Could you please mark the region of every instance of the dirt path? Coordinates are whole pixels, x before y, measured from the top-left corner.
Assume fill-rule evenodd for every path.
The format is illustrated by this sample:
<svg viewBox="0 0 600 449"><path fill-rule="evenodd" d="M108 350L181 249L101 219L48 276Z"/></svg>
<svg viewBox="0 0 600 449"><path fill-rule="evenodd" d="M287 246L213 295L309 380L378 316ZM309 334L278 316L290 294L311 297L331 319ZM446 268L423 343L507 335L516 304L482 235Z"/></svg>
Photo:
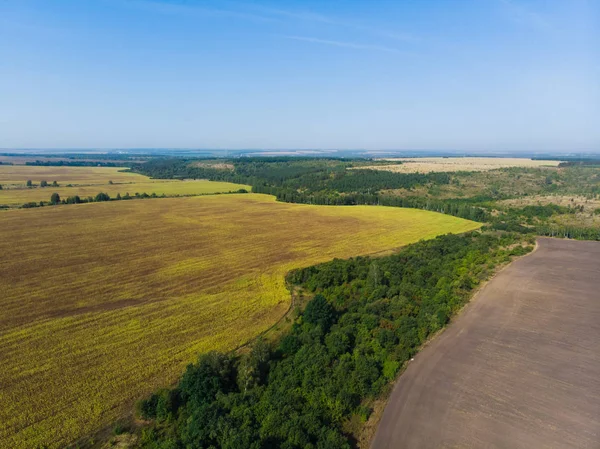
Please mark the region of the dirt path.
<svg viewBox="0 0 600 449"><path fill-rule="evenodd" d="M395 448L600 448L600 243L549 239L540 239L538 250L508 267L484 288L453 324L418 355L399 379L390 398L372 444L372 449Z"/></svg>

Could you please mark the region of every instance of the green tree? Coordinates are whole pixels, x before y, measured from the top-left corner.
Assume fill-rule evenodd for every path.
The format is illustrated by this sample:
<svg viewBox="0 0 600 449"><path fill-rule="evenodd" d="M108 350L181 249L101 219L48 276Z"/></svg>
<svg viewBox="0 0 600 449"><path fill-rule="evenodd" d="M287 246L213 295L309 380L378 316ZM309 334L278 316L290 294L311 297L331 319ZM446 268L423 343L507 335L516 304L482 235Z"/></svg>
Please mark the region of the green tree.
<svg viewBox="0 0 600 449"><path fill-rule="evenodd" d="M110 196L106 193L101 192L97 194L94 200L97 202L111 201L110 200Z"/></svg>
<svg viewBox="0 0 600 449"><path fill-rule="evenodd" d="M334 321L334 309L325 298L322 294L317 294L307 305L305 309L304 316L305 321L311 324L320 325L326 332Z"/></svg>
<svg viewBox="0 0 600 449"><path fill-rule="evenodd" d="M81 203L81 200L79 196L75 195L76 196L71 196L67 198L66 203L69 204L76 204Z"/></svg>
<svg viewBox="0 0 600 449"><path fill-rule="evenodd" d="M259 337L254 344L250 353L242 357L238 365L237 385L242 393L246 394L248 390L258 384L262 383L265 379L268 366L268 362L270 358L270 350L267 342L263 339Z"/></svg>
<svg viewBox="0 0 600 449"><path fill-rule="evenodd" d="M26 185L28 187L32 187L32 185L33 185L31 180L27 180Z"/></svg>
<svg viewBox="0 0 600 449"><path fill-rule="evenodd" d="M60 198L59 194L55 192L51 195L50 202L51 204L55 205L60 203Z"/></svg>
<svg viewBox="0 0 600 449"><path fill-rule="evenodd" d="M40 183L40 187L47 187L48 185L48 184L46 180L42 180Z"/></svg>
<svg viewBox="0 0 600 449"><path fill-rule="evenodd" d="M53 187L58 187L59 185L55 179L52 184Z"/></svg>

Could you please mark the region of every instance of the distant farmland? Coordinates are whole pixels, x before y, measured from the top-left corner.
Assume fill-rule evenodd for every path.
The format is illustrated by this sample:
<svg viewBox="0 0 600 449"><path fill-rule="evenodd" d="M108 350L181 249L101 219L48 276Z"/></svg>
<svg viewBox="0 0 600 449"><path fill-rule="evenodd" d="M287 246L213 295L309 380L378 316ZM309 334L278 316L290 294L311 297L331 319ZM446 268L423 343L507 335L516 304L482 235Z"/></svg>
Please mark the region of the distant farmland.
<svg viewBox="0 0 600 449"><path fill-rule="evenodd" d="M123 172L124 168L108 167L55 167L12 165L0 165L0 183L4 186L20 186L25 187L27 180L31 180L35 184L39 184L42 180L46 180L49 184L56 180L60 185L73 184L83 185L100 184L107 184L111 181L118 183L124 183L148 181L150 179L145 176L129 172Z"/></svg>
<svg viewBox="0 0 600 449"><path fill-rule="evenodd" d="M101 192L107 193L112 199L119 194L124 197L127 193L131 196L144 193L171 196L195 195L233 192L243 188L250 191L251 186L230 183L202 180L151 182L144 180L144 182L139 182L123 184L112 184L66 187L58 187L6 189L0 190L0 205L19 206L29 202L48 202L53 193L58 193L61 199L77 195L83 198L92 197Z"/></svg>
<svg viewBox="0 0 600 449"><path fill-rule="evenodd" d="M402 162L402 164L380 165L360 167L362 169L371 169L388 171L402 173L416 173L470 171L487 171L501 168L516 167L530 167L534 168L545 167L556 167L561 161L543 160L535 160L524 158L504 158L482 157L425 157L423 158L394 158L385 160L397 162Z"/></svg>
<svg viewBox="0 0 600 449"><path fill-rule="evenodd" d="M366 206L334 207L278 203L270 196L246 194L72 205L0 212L1 241L0 314L0 400L0 448L60 447L115 421L140 396L174 381L199 353L212 349L229 350L249 340L272 325L289 307L289 295L284 284L284 274L291 269L341 257L378 252L448 232L463 232L477 228L479 224L449 216L411 209Z"/></svg>
<svg viewBox="0 0 600 449"><path fill-rule="evenodd" d="M127 172L123 172L124 168L100 167L51 167L29 166L0 166L0 184L3 188L0 192L0 205L15 207L32 202L49 202L52 193L58 193L62 200L76 195L81 198L94 197L101 192L106 193L113 198L119 194L124 197L127 193L133 197L137 193L141 194L174 196L197 195L234 192L240 189L250 190L251 186L224 182L219 182L204 180L175 180L152 179L143 175ZM26 185L27 180L32 180L33 187L29 189ZM49 185L45 187L39 187L41 181L46 181ZM53 181L57 181L58 187L51 186Z"/></svg>

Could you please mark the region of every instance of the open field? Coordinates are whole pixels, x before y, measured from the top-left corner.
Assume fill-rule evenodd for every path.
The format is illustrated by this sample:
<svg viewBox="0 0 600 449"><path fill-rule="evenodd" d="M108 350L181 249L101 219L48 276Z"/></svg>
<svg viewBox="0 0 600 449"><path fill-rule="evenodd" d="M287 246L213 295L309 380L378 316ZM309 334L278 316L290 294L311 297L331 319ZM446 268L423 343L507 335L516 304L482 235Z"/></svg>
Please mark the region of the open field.
<svg viewBox="0 0 600 449"><path fill-rule="evenodd" d="M53 155L42 156L38 155L33 155L24 153L14 156L9 156L0 154L0 163L20 165L25 165L26 163L45 162L58 162L62 161L67 162L80 161L104 163L110 162L119 163L125 162L123 159L114 159L103 157L103 154L99 154L97 159L90 154L86 158L80 157L75 158L67 156ZM140 163L144 163L146 159L133 157L127 160L134 160Z"/></svg>
<svg viewBox="0 0 600 449"><path fill-rule="evenodd" d="M529 167L533 168L542 167L556 167L561 161L541 160L534 160L523 158L503 158L469 157L453 157L449 158L441 157L425 157L423 158L401 158L385 159L391 161L398 161L403 163L398 165L379 165L375 166L361 167L402 173L416 173L470 171L486 171L500 168L515 167Z"/></svg>
<svg viewBox="0 0 600 449"><path fill-rule="evenodd" d="M512 448L598 448L600 440L600 359L598 349L600 345L600 243L545 239L540 239L537 251L511 265L490 282L447 330L420 353L398 380L384 413L372 445L372 449L461 447Z"/></svg>
<svg viewBox="0 0 600 449"><path fill-rule="evenodd" d="M251 190L251 186L231 183L202 180L186 180L186 181L142 182L123 184L110 184L83 186L8 189L0 190L0 205L19 206L29 202L49 201L51 195L55 192L59 194L61 199L77 195L83 198L92 197L101 192L107 193L112 199L119 194L123 196L127 193L133 196L137 193L142 193L172 196L179 195L194 195L232 192L242 189Z"/></svg>
<svg viewBox="0 0 600 449"><path fill-rule="evenodd" d="M0 444L2 448L31 448L43 443L56 448L109 424L126 412L134 400L160 386L172 383L181 373L184 366L208 349L229 350L249 340L272 325L289 307L289 295L284 284L284 274L291 269L341 257L384 251L443 233L469 231L480 225L445 215L410 209L365 206L333 207L278 203L270 196L249 194L99 203L10 211L0 214L1 241L0 280L2 314L0 318L0 358L4 366L0 373Z"/></svg>
<svg viewBox="0 0 600 449"><path fill-rule="evenodd" d="M27 180L32 180L33 184L39 184L41 180L46 180L49 184L56 180L61 185L71 184L86 185L91 185L108 184L110 180L116 183L147 182L152 181L147 177L139 174L127 172L122 172L123 167L53 167L12 165L0 165L0 183L3 187L10 186L16 186L25 187Z"/></svg>

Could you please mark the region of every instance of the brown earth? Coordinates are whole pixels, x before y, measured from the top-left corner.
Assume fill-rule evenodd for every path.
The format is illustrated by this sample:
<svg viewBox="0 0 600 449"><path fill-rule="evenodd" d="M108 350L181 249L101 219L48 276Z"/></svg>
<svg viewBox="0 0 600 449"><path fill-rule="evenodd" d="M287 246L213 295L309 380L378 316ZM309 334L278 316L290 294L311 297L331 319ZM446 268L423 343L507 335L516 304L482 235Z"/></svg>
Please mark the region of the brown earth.
<svg viewBox="0 0 600 449"><path fill-rule="evenodd" d="M396 448L600 448L600 243L547 239L540 239L538 251L512 264L488 284L448 329L417 356L397 382L384 413L371 447L375 449Z"/></svg>

